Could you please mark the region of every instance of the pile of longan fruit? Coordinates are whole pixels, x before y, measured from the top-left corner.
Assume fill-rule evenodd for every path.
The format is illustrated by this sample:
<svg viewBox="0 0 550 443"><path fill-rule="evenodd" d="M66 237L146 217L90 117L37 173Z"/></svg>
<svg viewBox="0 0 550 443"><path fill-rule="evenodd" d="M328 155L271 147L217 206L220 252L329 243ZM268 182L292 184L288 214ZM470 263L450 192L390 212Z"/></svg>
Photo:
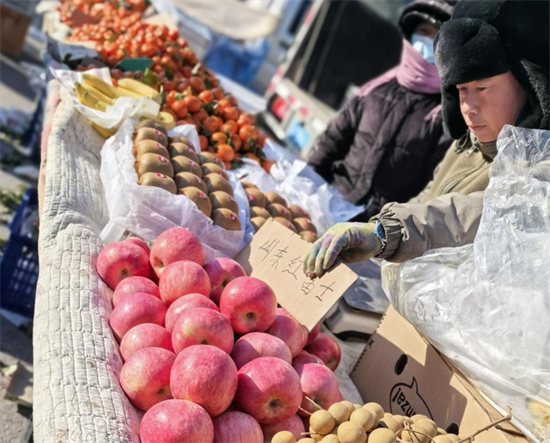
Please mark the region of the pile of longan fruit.
<svg viewBox="0 0 550 443"><path fill-rule="evenodd" d="M241 226L238 216L239 208L234 196L234 191L231 185L223 163L216 155L208 152L196 153L190 141L180 137L168 137L165 126L153 120L144 120L136 128L134 140L133 153L136 159L135 166L139 178L138 183L145 186L153 186L161 188L173 194L182 194L189 198L203 214L213 219L214 224L228 230L241 230Z"/></svg>
<svg viewBox="0 0 550 443"><path fill-rule="evenodd" d="M291 432L285 431L279 432L272 438L271 443L314 443L318 442L329 443L395 443L399 442L416 443L456 443L460 438L456 435L447 433L442 429L437 427L436 423L424 415L416 415L412 417L408 417L386 413L378 403L368 403L363 406L346 401L333 404L328 410L318 410L309 417L309 432L304 433L304 437L297 441L295 437Z"/></svg>
<svg viewBox="0 0 550 443"><path fill-rule="evenodd" d="M249 203L250 209L250 220L256 232L264 225L268 218L272 218L276 221L299 235L305 240L313 244L318 239L317 230L314 224L312 223L310 214L305 210L299 206L294 204L289 206L286 200L276 192L261 192L254 184L241 180L241 183L245 189Z"/></svg>

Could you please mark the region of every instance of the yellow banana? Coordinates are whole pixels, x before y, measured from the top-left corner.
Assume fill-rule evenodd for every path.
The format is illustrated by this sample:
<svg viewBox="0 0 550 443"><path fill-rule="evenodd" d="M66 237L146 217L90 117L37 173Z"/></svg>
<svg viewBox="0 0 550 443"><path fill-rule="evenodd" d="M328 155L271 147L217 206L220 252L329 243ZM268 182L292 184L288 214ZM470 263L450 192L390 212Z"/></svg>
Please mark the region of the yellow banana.
<svg viewBox="0 0 550 443"><path fill-rule="evenodd" d="M142 96L147 97L153 100L159 104L161 104L162 100L161 95L154 89L136 80L132 79L123 78L118 81L118 86L127 90L132 91Z"/></svg>
<svg viewBox="0 0 550 443"><path fill-rule="evenodd" d="M94 97L88 92L78 87L78 83L74 89L77 98L83 105L88 107L102 112L106 112L106 104Z"/></svg>
<svg viewBox="0 0 550 443"><path fill-rule="evenodd" d="M107 105L112 105L115 103L116 99L114 99L106 95L99 90L85 83L77 83L77 86L81 88L92 95L93 97L98 99L98 100L103 102Z"/></svg>
<svg viewBox="0 0 550 443"><path fill-rule="evenodd" d="M89 121L90 125L104 138L106 139L109 138L115 134L115 132L111 131L100 126L91 121Z"/></svg>
<svg viewBox="0 0 550 443"><path fill-rule="evenodd" d="M119 85L117 88L117 90L118 94L122 97L130 97L138 99L140 99L144 96L140 94L130 90L124 88Z"/></svg>
<svg viewBox="0 0 550 443"><path fill-rule="evenodd" d="M173 117L170 113L166 112L160 112L158 117L158 121L164 125L167 129L167 130L171 130L175 128L176 124L176 123Z"/></svg>
<svg viewBox="0 0 550 443"><path fill-rule="evenodd" d="M117 89L111 84L92 74L84 73L83 78L84 82L91 87L96 89L105 95L113 99L119 98L121 94L118 94Z"/></svg>
<svg viewBox="0 0 550 443"><path fill-rule="evenodd" d="M76 83L74 89L77 97L84 97L86 93L90 98L86 99L87 103L85 103L81 100L82 103L88 106L88 103L96 102L100 103L106 107L112 104L113 100L107 97L108 102L103 99L104 95L89 87L87 87L80 83ZM95 105L91 106L92 107L97 107Z"/></svg>

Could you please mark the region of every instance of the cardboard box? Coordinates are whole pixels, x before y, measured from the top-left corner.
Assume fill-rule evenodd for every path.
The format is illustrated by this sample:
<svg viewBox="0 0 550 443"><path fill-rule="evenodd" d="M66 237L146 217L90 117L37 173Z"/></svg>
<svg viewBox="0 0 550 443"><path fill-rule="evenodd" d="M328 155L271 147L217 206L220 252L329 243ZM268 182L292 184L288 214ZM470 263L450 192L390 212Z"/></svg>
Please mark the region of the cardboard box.
<svg viewBox="0 0 550 443"><path fill-rule="evenodd" d="M32 20L31 18L18 12L14 11L0 2L0 51L9 56L17 58L22 55L25 39Z"/></svg>
<svg viewBox="0 0 550 443"><path fill-rule="evenodd" d="M386 410L394 414L410 416L417 414L423 414L431 418L442 428L466 437L503 417L484 400L480 394L454 366L437 352L435 348L403 317L390 307L381 322L376 332L372 335L351 376L365 402L377 402ZM525 443L529 441L519 430L509 423L504 423L479 435L475 441L497 443Z"/></svg>

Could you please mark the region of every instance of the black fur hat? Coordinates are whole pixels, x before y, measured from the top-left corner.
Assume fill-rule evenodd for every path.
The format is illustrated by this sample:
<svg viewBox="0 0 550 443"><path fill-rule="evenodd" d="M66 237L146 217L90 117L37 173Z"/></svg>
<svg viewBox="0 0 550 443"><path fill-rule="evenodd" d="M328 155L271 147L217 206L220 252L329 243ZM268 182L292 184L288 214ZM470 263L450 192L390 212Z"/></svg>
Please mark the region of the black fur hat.
<svg viewBox="0 0 550 443"><path fill-rule="evenodd" d="M443 24L435 40L435 60L442 82L443 116L446 129L453 138L458 139L466 132L467 127L461 114L456 85L499 75L510 71L527 93L529 102L516 123L517 127L550 129L550 99L549 76L550 41L550 0L461 0L456 4L451 20Z"/></svg>
<svg viewBox="0 0 550 443"><path fill-rule="evenodd" d="M415 28L419 23L424 21L429 23L439 29L444 22L450 19L455 1L449 0L416 0L403 9L399 22L399 26L403 35L409 40Z"/></svg>

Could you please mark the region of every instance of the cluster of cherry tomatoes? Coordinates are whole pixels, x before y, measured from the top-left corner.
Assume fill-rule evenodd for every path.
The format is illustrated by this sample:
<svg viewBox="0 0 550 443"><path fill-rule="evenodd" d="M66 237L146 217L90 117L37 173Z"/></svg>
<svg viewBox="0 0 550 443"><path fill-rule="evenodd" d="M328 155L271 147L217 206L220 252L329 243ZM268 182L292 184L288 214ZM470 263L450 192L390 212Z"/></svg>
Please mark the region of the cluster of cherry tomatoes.
<svg viewBox="0 0 550 443"><path fill-rule="evenodd" d="M59 10L62 22L73 29L77 35L84 29L83 35L87 35L90 30L87 25L80 27L73 21L75 12L80 12L89 17L91 21L101 22L106 28L111 27L118 27L122 29L141 20L148 4L147 0L63 0ZM78 38L75 40L83 40Z"/></svg>

